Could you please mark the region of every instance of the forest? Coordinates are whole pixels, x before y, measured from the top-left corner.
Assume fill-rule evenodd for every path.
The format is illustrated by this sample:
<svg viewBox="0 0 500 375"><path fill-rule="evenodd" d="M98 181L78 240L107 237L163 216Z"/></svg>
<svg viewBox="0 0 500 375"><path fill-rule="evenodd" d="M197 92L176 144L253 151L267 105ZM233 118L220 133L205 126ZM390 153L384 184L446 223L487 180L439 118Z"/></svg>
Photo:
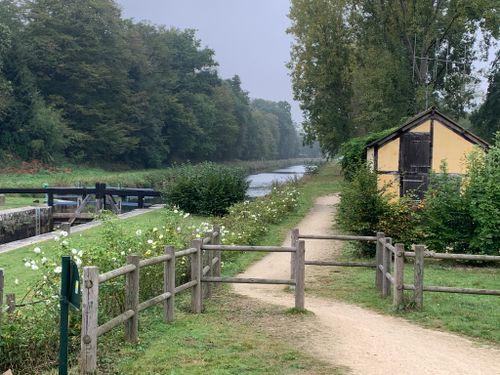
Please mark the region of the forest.
<svg viewBox="0 0 500 375"><path fill-rule="evenodd" d="M319 140L323 153L335 155L343 143L351 138L377 132L398 126L417 113L433 105L488 141L493 141L495 132L500 131L500 95L499 91L500 69L498 49L492 62L487 63L488 50L492 55L498 42L500 27L498 0L383 1L362 0L293 0L290 12L291 26L288 31L294 37L290 65L295 99L299 101L306 119L304 126L307 140ZM480 75L488 77L488 89L478 89ZM484 64L486 72L477 72L478 63ZM480 100L475 96L478 91L486 95Z"/></svg>
<svg viewBox="0 0 500 375"><path fill-rule="evenodd" d="M176 162L209 160L218 161L228 160L283 159L297 156L302 142L292 121L289 103L258 99L252 100L242 88L239 76L224 80L219 76L213 50L203 46L193 30L183 30L123 19L118 5L113 0L34 0L28 1L0 0L0 160L41 160L48 163L67 161L74 163L118 163L141 167L158 167Z"/></svg>

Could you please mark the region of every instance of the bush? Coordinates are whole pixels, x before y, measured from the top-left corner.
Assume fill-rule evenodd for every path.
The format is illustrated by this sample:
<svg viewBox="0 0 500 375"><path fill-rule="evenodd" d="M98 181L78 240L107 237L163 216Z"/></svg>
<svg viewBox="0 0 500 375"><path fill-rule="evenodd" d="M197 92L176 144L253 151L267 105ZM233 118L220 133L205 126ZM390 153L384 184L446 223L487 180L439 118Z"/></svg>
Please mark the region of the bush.
<svg viewBox="0 0 500 375"><path fill-rule="evenodd" d="M423 239L423 234L421 226L420 228L421 215L421 211L423 207L423 203L408 197L400 197L402 198L392 200L388 202L387 211L382 214L378 226L378 230L384 232L385 235L394 239L394 241L403 243L407 246L414 244L422 243Z"/></svg>
<svg viewBox="0 0 500 375"><path fill-rule="evenodd" d="M174 176L169 180L165 182L164 194L168 204L176 206L183 210L194 214L207 215L221 215L225 214L230 206L236 203L244 200L248 186L245 175L242 170L213 163L206 162L198 165L184 165L177 168Z"/></svg>
<svg viewBox="0 0 500 375"><path fill-rule="evenodd" d="M466 182L466 188L468 199L470 206L470 216L475 225L471 242L471 250L475 253L481 254L500 255L500 133L498 133L495 144L485 156L478 153L471 155L469 162L469 170Z"/></svg>
<svg viewBox="0 0 500 375"><path fill-rule="evenodd" d="M340 153L342 156L341 165L344 176L347 181L351 181L360 167L364 166L366 162L366 147L368 144L393 132L394 128L375 133L364 136L351 139L341 145Z"/></svg>
<svg viewBox="0 0 500 375"><path fill-rule="evenodd" d="M425 244L434 251L444 252L465 253L469 252L469 247L474 229L474 222L471 215L470 208L470 202L467 195L462 188L462 177L448 174L444 164L441 168L441 173L432 175L430 181L429 188L424 197L424 207L422 211L422 228Z"/></svg>
<svg viewBox="0 0 500 375"><path fill-rule="evenodd" d="M275 224L280 222L286 214L295 211L298 206L299 191L297 190L295 182L273 187L271 193L264 197L259 197L252 201L245 201L234 205L229 209L229 213L221 221L222 227L226 229L225 237L223 241L227 244L248 244L253 245L258 241L259 237L266 233L270 224Z"/></svg>
<svg viewBox="0 0 500 375"><path fill-rule="evenodd" d="M87 265L98 265L100 274L122 266L126 263L126 256L133 253L145 258L160 255L167 244L179 249L186 248L193 237L201 237L212 228L210 224L191 219L187 213L174 209L166 209L163 214L163 226L145 231L127 228L111 217L104 218L103 231L96 241L86 243L86 248L76 249L72 247L72 239L63 231L57 238L59 245L55 252L45 253L43 248L35 247L32 257L23 260L26 266L39 275L39 279L18 302L28 304L16 310L14 314L3 320L0 333L0 371L10 368L19 373L41 373L45 369L57 362L58 336L60 268L60 255L70 254L80 268ZM100 286L99 315L99 325L124 311L124 278L115 278ZM162 281L163 269L162 264L141 269L140 300L146 300L162 293ZM71 314L70 333L70 353L79 352L80 314ZM183 256L176 261L176 271L177 285L187 280L188 270L188 260Z"/></svg>
<svg viewBox="0 0 500 375"><path fill-rule="evenodd" d="M337 212L337 225L344 231L358 235L372 235L380 230L379 224L382 217L387 214L389 208L388 203L388 199L384 194L384 189L379 189L377 182L377 175L371 171L366 167L362 167L354 174L351 182L346 182L341 189L341 198ZM363 252L372 252L373 246L368 247L363 247Z"/></svg>

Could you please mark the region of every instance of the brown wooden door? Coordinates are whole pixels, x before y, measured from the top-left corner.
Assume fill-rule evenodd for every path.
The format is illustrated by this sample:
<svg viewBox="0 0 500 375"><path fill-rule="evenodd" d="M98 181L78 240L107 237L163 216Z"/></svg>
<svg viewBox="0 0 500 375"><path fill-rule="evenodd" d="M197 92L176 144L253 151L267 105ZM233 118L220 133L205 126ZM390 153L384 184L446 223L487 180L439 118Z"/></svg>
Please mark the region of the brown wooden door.
<svg viewBox="0 0 500 375"><path fill-rule="evenodd" d="M431 163L431 138L430 133L414 133L408 132L401 135L400 154L400 164L401 184L400 191L402 196L409 193L421 198L428 187L429 174Z"/></svg>

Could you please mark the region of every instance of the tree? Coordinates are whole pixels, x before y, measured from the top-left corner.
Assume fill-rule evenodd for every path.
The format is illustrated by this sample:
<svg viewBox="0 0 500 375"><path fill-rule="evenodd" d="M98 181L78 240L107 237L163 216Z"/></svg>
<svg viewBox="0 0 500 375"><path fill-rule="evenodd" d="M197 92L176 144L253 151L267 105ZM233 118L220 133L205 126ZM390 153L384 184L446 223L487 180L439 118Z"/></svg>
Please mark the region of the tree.
<svg viewBox="0 0 500 375"><path fill-rule="evenodd" d="M489 75L489 85L485 101L471 117L471 121L473 124L473 128L475 132L486 140L491 142L495 139L495 134L500 131L500 52L493 63L493 68Z"/></svg>
<svg viewBox="0 0 500 375"><path fill-rule="evenodd" d="M289 31L296 39L292 52L291 68L295 98L300 101L306 117L305 128L308 139L318 139L324 152L331 155L337 152L340 143L353 135L359 135L396 126L405 118L434 104L454 117L463 117L472 99L472 85L475 81L471 68L478 54L474 47L477 41L488 46L492 38L498 37L499 23L495 0L491 0L387 1L361 0L293 0L290 15L292 26Z"/></svg>

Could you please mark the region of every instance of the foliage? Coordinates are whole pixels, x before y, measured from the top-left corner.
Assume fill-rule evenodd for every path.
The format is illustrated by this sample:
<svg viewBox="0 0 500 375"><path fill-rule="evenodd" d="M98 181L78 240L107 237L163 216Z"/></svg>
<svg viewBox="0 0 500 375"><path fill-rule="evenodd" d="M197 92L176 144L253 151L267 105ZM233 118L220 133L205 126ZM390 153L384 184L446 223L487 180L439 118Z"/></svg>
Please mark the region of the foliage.
<svg viewBox="0 0 500 375"><path fill-rule="evenodd" d="M386 214L389 208L388 203L388 199L384 194L384 188L380 189L377 183L377 176L367 167L359 169L354 175L352 181L344 184L341 191L341 198L337 212L337 225L344 231L359 235L373 235L380 230L379 223L382 216ZM363 251L371 251L373 247L364 247Z"/></svg>
<svg viewBox="0 0 500 375"><path fill-rule="evenodd" d="M28 1L0 0L0 148L3 154L14 154L25 160L39 158L49 162L64 160L97 164L118 163L148 167L156 167L178 161L224 160L265 158L288 158L298 153L298 136L291 123L290 106L283 102L271 102L257 110L243 89L238 76L225 80L218 75L213 50L203 47L194 30L182 30L122 19L119 5L113 0L42 0ZM270 131L273 126L277 127L276 132Z"/></svg>
<svg viewBox="0 0 500 375"><path fill-rule="evenodd" d="M471 215L468 194L464 194L462 190L462 178L448 174L444 165L441 172L432 176L429 188L425 195L424 199L425 203L422 212L422 224L426 245L434 251L445 252L465 253L469 252L469 246L470 240L474 231L474 222Z"/></svg>
<svg viewBox="0 0 500 375"><path fill-rule="evenodd" d="M473 130L487 141L494 141L495 134L500 131L500 52L498 52L496 58L492 64L492 69L489 75L489 85L485 100L481 106L473 113L470 119L473 124Z"/></svg>
<svg viewBox="0 0 500 375"><path fill-rule="evenodd" d="M469 161L469 169L466 184L467 194L470 206L470 214L475 225L475 229L473 235L470 245L474 252L481 254L500 255L500 144L500 133L498 133L495 144L486 155L478 154L473 154Z"/></svg>
<svg viewBox="0 0 500 375"><path fill-rule="evenodd" d="M293 0L290 13L292 24L289 31L294 37L291 60L292 80L295 98L300 102L305 115L307 140L319 140L322 150L330 156L335 155L340 145L351 137L365 134L394 126L404 118L433 105L439 106L442 110L455 117L463 117L466 109L473 100L473 84L477 81L471 68L480 57L478 45L489 46L493 38L498 38L500 28L496 2L492 0L467 0L379 2L367 0Z"/></svg>
<svg viewBox="0 0 500 375"><path fill-rule="evenodd" d="M421 216L421 211L424 205L421 201L415 200L411 197L404 196L398 199L389 200L386 212L380 217L380 221L378 225L379 230L384 233L387 237L391 237L395 241L403 243L408 246L415 244L423 243L423 230L420 225L422 219Z"/></svg>
<svg viewBox="0 0 500 375"><path fill-rule="evenodd" d="M392 128L360 137L352 138L341 145L340 152L342 158L340 162L345 179L351 181L358 169L366 164L366 146L372 142L388 135L396 129Z"/></svg>
<svg viewBox="0 0 500 375"><path fill-rule="evenodd" d="M278 223L282 220L284 216L294 211L298 206L299 191L293 182L283 185L274 187L269 195L257 198L252 201L245 201L234 205L230 208L228 213L221 221L222 227L227 229L226 237L223 242L229 244L248 244L253 245L260 237L266 233L270 225Z"/></svg>
<svg viewBox="0 0 500 375"><path fill-rule="evenodd" d="M168 204L177 206L183 210L194 214L209 215L221 215L225 214L230 206L238 202L242 201L245 197L248 186L245 175L242 170L225 166L218 164L206 162L198 165L184 165L176 168L176 173L168 180L164 182L165 188L163 192L166 200Z"/></svg>

